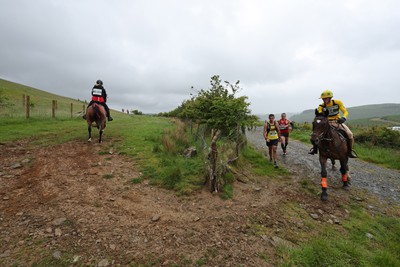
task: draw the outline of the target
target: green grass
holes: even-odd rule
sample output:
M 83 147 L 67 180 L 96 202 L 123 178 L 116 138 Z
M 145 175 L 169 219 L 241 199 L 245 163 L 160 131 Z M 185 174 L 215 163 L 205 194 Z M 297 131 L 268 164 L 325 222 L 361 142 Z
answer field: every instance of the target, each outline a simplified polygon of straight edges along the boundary
M 246 164 L 250 164 L 252 173 L 257 176 L 261 176 L 278 177 L 282 175 L 287 175 L 290 173 L 284 168 L 275 169 L 273 163 L 268 160 L 262 153 L 256 150 L 251 146 L 246 146 L 243 150 L 241 156 L 239 160 L 239 165 Z
M 281 260 L 279 266 L 372 266 L 400 266 L 400 225 L 400 221 L 398 217 L 391 217 L 383 215 L 377 215 L 373 216 L 362 207 L 357 205 L 353 205 L 349 208 L 351 217 L 343 222 L 344 233 L 340 232 L 337 226 L 333 226 L 328 224 L 319 225 L 318 228 L 319 233 L 307 241 L 302 243 L 299 247 L 294 249 L 284 248 L 280 248 L 279 252 Z M 367 235 L 371 234 L 372 238 Z
M 398 149 L 384 148 L 370 145 L 362 144 L 355 144 L 355 150 L 360 158 L 368 162 L 369 162 L 381 165 L 385 167 L 400 170 L 400 152 Z

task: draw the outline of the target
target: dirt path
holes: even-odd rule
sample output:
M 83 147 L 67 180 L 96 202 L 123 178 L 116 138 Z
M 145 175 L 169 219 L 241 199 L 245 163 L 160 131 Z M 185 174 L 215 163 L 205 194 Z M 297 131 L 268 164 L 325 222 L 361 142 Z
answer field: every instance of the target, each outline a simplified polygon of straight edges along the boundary
M 393 170 L 368 163 L 358 159 L 349 159 L 349 166 L 352 186 L 363 189 L 373 193 L 382 199 L 391 202 L 400 203 L 400 171 Z M 320 183 L 320 167 L 318 155 L 309 155 L 308 152 L 311 146 L 291 139 L 288 148 L 288 154 L 284 157 L 280 146 L 280 142 L 278 147 L 279 161 L 283 166 L 289 169 L 293 172 L 301 173 L 302 175 L 306 175 L 316 183 Z M 262 137 L 262 129 L 258 129 L 247 133 L 248 141 L 258 148 L 266 151 L 265 142 Z M 340 164 L 337 160 L 335 168 L 328 168 L 328 179 L 330 184 L 340 185 Z M 327 166 L 332 166 L 329 162 Z
M 148 180 L 133 184 L 133 179 L 141 178 L 133 160 L 107 148 L 112 146 L 112 141 L 101 145 L 75 141 L 51 147 L 34 147 L 25 142 L 0 144 L 0 266 L 29 266 L 36 262 L 40 266 L 105 266 L 122 266 L 143 264 L 143 266 L 275 266 L 279 259 L 276 247 L 280 245 L 291 246 L 303 240 L 305 232 L 309 233 L 313 229 L 308 226 L 317 220 L 321 223 L 339 223 L 350 215 L 339 203 L 349 200 L 354 194 L 333 188 L 330 203 L 321 203 L 318 197 L 302 190 L 299 182 L 305 170 L 316 182 L 318 178 L 313 162 L 316 158 L 305 156 L 305 160 L 297 162 L 294 152 L 302 144 L 291 143 L 285 165 L 293 171 L 293 176 L 271 179 L 264 177 L 251 177 L 248 183 L 235 182 L 233 199 L 223 200 L 218 196 L 205 191 L 186 197 L 177 197 L 173 192 L 149 185 Z M 358 186 L 358 176 L 354 169 L 354 184 Z M 309 214 L 318 214 L 317 218 L 311 218 Z M 398 191 L 393 191 L 394 198 L 398 197 Z

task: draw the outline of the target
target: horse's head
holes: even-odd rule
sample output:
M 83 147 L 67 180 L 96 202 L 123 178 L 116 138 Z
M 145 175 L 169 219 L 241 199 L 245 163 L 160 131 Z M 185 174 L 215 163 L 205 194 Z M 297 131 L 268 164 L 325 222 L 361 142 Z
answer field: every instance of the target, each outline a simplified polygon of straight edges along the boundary
M 317 109 L 315 109 L 315 117 L 312 124 L 313 128 L 313 133 L 311 134 L 311 138 L 310 140 L 312 144 L 316 145 L 320 142 L 323 137 L 327 132 L 330 127 L 328 118 L 329 112 L 328 110 L 323 111 L 325 112 L 319 113 Z

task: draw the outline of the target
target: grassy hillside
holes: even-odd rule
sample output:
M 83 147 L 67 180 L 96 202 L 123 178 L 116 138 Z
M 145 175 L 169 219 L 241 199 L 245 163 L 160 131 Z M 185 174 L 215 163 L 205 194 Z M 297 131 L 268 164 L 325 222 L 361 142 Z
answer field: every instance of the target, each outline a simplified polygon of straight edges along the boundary
M 70 117 L 71 113 L 71 102 L 73 105 L 73 112 L 74 116 L 78 116 L 83 109 L 83 105 L 88 105 L 79 100 L 60 96 L 27 86 L 0 79 L 0 97 L 2 100 L 0 103 L 0 116 L 5 117 L 14 118 L 25 117 L 26 111 L 26 106 L 23 105 L 23 96 L 30 96 L 31 107 L 30 114 L 30 118 L 37 118 L 52 117 L 52 101 L 56 99 L 57 105 L 56 116 L 59 118 Z
M 400 104 L 388 103 L 389 104 L 384 104 L 366 105 L 354 107 L 347 108 L 349 113 L 349 122 L 353 122 L 357 124 L 365 124 L 365 121 L 363 122 L 366 118 L 368 123 L 371 119 L 382 118 L 383 120 L 376 122 L 377 121 L 371 123 L 378 125 L 383 125 L 385 124 L 392 125 L 396 123 L 391 121 L 398 121 L 400 117 Z M 311 110 L 306 110 L 299 114 L 291 116 L 290 119 L 294 121 L 299 123 L 306 122 L 310 122 L 313 120 L 315 113 L 314 109 L 309 109 Z

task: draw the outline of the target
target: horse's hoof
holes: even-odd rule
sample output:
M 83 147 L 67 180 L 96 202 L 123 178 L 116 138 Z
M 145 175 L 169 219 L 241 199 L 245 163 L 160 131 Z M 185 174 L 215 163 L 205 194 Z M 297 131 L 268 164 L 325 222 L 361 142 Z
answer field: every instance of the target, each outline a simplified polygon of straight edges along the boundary
M 350 189 L 349 188 L 349 182 L 347 181 L 345 182 L 343 182 L 343 184 L 342 188 L 346 190 Z
M 92 142 L 91 138 L 87 140 L 89 141 L 87 142 L 91 143 Z
M 323 200 L 324 202 L 328 200 L 328 196 L 327 192 L 322 192 L 320 197 L 322 202 Z

